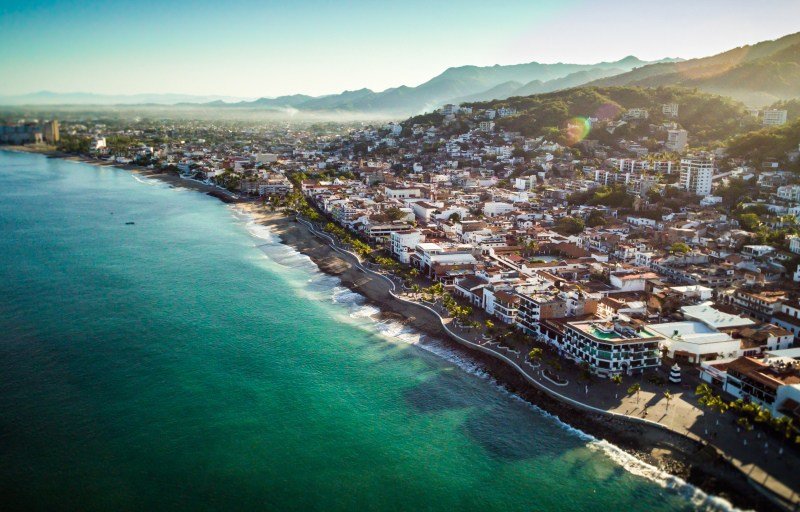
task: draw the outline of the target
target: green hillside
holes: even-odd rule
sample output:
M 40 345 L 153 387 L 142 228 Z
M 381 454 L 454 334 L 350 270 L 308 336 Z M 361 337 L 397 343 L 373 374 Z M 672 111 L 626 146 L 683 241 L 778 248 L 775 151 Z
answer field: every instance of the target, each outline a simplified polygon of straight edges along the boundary
M 800 144 L 800 118 L 782 126 L 759 130 L 739 135 L 733 138 L 728 145 L 728 155 L 735 158 L 743 158 L 757 165 L 766 160 L 774 159 L 779 161 L 791 168 L 797 168 L 797 162 L 790 162 L 787 158 L 787 153 L 797 151 Z
M 533 136 L 551 133 L 553 129 L 561 129 L 568 120 L 575 117 L 598 118 L 598 122 L 589 138 L 604 138 L 602 124 L 619 120 L 626 110 L 634 108 L 647 108 L 651 117 L 645 122 L 631 122 L 615 131 L 615 138 L 622 136 L 646 135 L 650 124 L 659 124 L 672 120 L 690 132 L 690 143 L 694 146 L 716 144 L 733 135 L 758 128 L 756 121 L 747 115 L 744 105 L 732 99 L 688 89 L 669 87 L 650 88 L 638 87 L 584 87 L 558 92 L 471 104 L 476 109 L 509 107 L 517 110 L 517 114 L 496 121 L 501 128 L 512 131 L 518 131 L 527 136 Z M 666 103 L 677 103 L 681 112 L 677 119 L 667 118 L 661 112 L 661 106 Z
M 696 87 L 707 92 L 727 95 L 752 105 L 763 106 L 778 100 L 800 97 L 800 32 L 775 40 L 737 48 L 714 56 L 674 63 L 661 63 L 644 66 L 622 74 L 588 83 L 594 86 L 644 86 L 648 87 L 671 86 Z

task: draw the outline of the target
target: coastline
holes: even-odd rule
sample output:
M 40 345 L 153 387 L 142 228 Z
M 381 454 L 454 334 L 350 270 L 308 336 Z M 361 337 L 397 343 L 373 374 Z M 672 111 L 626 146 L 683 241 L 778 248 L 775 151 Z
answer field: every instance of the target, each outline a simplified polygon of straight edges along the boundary
M 255 222 L 265 226 L 285 244 L 310 258 L 322 272 L 339 278 L 343 286 L 364 296 L 369 303 L 380 309 L 380 317 L 401 321 L 423 333 L 443 340 L 455 354 L 475 363 L 500 386 L 528 403 L 557 418 L 567 425 L 603 442 L 609 443 L 626 454 L 662 472 L 682 480 L 709 495 L 709 499 L 722 498 L 739 509 L 766 510 L 780 510 L 775 504 L 750 486 L 745 475 L 719 456 L 715 451 L 681 435 L 659 428 L 583 410 L 555 398 L 530 384 L 511 366 L 485 353 L 465 347 L 446 332 L 437 316 L 422 307 L 396 299 L 389 292 L 388 281 L 360 271 L 347 257 L 337 252 L 301 223 L 278 213 L 269 213 L 254 203 L 239 205 Z
M 253 201 L 222 192 L 218 188 L 171 174 L 131 165 L 123 165 L 49 151 L 32 151 L 25 148 L 2 148 L 10 150 L 43 154 L 50 158 L 58 158 L 101 166 L 117 167 L 147 178 L 157 179 L 170 185 L 202 192 L 243 209 L 256 223 L 266 226 L 287 245 L 310 258 L 322 272 L 339 278 L 344 286 L 362 295 L 381 310 L 382 317 L 401 321 L 424 333 L 442 340 L 458 355 L 476 363 L 501 386 L 522 399 L 598 440 L 607 441 L 629 455 L 664 472 L 679 478 L 711 495 L 720 497 L 740 508 L 762 510 L 779 510 L 774 504 L 750 486 L 745 475 L 721 458 L 716 452 L 680 435 L 654 427 L 585 411 L 557 399 L 531 385 L 512 367 L 490 355 L 466 347 L 451 337 L 442 326 L 439 317 L 422 307 L 392 297 L 388 281 L 358 269 L 350 258 L 336 251 L 301 223 L 278 213 L 271 213 Z
M 68 161 L 77 162 L 100 167 L 112 167 L 129 171 L 134 174 L 147 178 L 156 179 L 172 186 L 198 191 L 216 198 L 226 203 L 236 203 L 250 201 L 246 199 L 242 199 L 226 190 L 191 179 L 182 178 L 178 175 L 132 164 L 123 164 L 65 153 L 47 148 L 41 148 L 29 146 L 0 146 L 0 150 L 12 152 L 38 154 L 50 158 L 56 158 Z

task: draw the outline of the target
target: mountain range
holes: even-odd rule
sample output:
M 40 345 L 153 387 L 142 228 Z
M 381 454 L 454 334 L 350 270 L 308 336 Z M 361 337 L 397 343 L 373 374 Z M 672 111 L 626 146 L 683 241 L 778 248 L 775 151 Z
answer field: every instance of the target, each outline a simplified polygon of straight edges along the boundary
M 0 105 L 124 105 L 149 104 L 172 105 L 184 103 L 233 102 L 243 101 L 243 98 L 227 96 L 209 95 L 166 94 L 148 93 L 129 95 L 110 95 L 80 92 L 72 93 L 60 93 L 48 91 L 39 91 L 33 93 L 14 95 L 0 96 Z
M 713 56 L 688 60 L 670 58 L 647 62 L 630 55 L 618 61 L 592 64 L 544 63 L 533 62 L 515 65 L 469 66 L 452 67 L 417 87 L 401 86 L 378 92 L 366 88 L 317 97 L 300 94 L 252 100 L 215 96 L 196 96 L 176 94 L 145 94 L 124 96 L 83 93 L 62 94 L 43 91 L 25 95 L 0 97 L 0 105 L 139 105 L 148 104 L 215 109 L 244 109 L 280 112 L 338 113 L 379 115 L 402 117 L 432 110 L 448 103 L 477 102 L 540 94 L 584 86 L 635 86 L 648 87 L 671 86 L 694 88 L 707 92 L 729 96 L 752 106 L 761 106 L 784 100 L 800 97 L 800 32 L 777 39 L 740 47 Z
M 651 64 L 617 75 L 588 82 L 587 85 L 606 86 L 641 86 L 645 87 L 674 86 L 697 88 L 703 91 L 732 97 L 749 105 L 760 106 L 783 100 L 800 97 L 800 32 L 774 40 L 740 47 L 713 56 L 683 61 Z
M 219 97 L 205 97 L 175 94 L 145 94 L 125 96 L 84 93 L 63 94 L 44 91 L 25 95 L 0 97 L 0 105 L 137 105 L 148 104 L 210 107 L 285 110 L 358 112 L 405 116 L 433 109 L 447 103 L 488 100 L 553 91 L 580 85 L 589 81 L 628 72 L 652 63 L 676 62 L 678 58 L 649 62 L 630 56 L 617 61 L 592 64 L 573 64 L 563 63 L 547 64 L 535 62 L 514 65 L 464 66 L 450 68 L 428 81 L 416 87 L 402 86 L 376 92 L 366 88 L 337 94 L 314 97 L 300 94 L 270 98 L 265 97 L 250 101 Z
M 332 110 L 407 115 L 434 109 L 444 104 L 496 99 L 547 92 L 577 86 L 592 80 L 621 74 L 651 63 L 630 56 L 618 61 L 593 64 L 569 64 L 565 63 L 547 64 L 535 62 L 515 65 L 465 66 L 450 68 L 428 81 L 416 87 L 402 86 L 377 92 L 367 89 L 344 92 L 340 94 L 317 97 L 298 95 L 259 99 L 251 102 L 240 102 L 232 106 L 250 108 L 254 107 L 311 111 L 328 111 Z M 674 62 L 678 59 L 663 59 L 655 63 Z

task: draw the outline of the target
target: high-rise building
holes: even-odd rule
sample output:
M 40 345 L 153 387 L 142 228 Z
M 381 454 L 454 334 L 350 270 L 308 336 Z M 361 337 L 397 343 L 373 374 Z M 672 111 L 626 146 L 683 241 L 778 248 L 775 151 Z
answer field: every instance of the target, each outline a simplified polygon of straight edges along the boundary
M 776 126 L 781 125 L 786 123 L 787 119 L 787 110 L 765 109 L 763 115 L 762 124 L 765 126 Z
M 699 196 L 707 196 L 711 195 L 712 185 L 712 179 L 714 172 L 714 161 L 712 156 L 705 154 L 697 156 L 690 155 L 681 159 L 680 166 L 680 184 L 682 188 Z
M 50 144 L 55 144 L 60 140 L 59 131 L 59 123 L 57 120 L 53 120 L 44 123 L 43 128 L 43 137 L 45 141 Z
M 666 148 L 670 151 L 680 153 L 686 148 L 688 140 L 688 132 L 683 129 L 678 129 L 674 130 L 668 130 L 667 135 Z

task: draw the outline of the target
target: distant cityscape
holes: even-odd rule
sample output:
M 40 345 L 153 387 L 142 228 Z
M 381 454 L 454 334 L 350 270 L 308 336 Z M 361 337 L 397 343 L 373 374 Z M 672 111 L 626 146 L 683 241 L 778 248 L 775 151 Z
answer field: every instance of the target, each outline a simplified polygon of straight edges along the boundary
M 718 62 L 666 60 L 650 63 L 627 57 L 624 69 L 580 67 L 552 81 L 480 85 L 480 94 L 427 96 L 390 112 L 417 111 L 413 116 L 390 116 L 375 109 L 373 119 L 293 118 L 298 111 L 340 113 L 353 105 L 392 104 L 406 89 L 377 93 L 367 90 L 317 97 L 298 95 L 232 105 L 205 105 L 195 119 L 179 106 L 142 112 L 82 107 L 16 105 L 0 109 L 0 148 L 127 169 L 135 174 L 202 191 L 243 208 L 257 222 L 303 233 L 307 253 L 313 239 L 327 257 L 340 259 L 365 282 L 379 287 L 408 323 L 423 318 L 458 346 L 500 365 L 520 382 L 499 371 L 499 382 L 515 392 L 522 384 L 587 416 L 667 432 L 701 446 L 708 460 L 730 467 L 781 510 L 797 510 L 800 460 L 800 99 L 773 83 L 767 94 L 753 85 L 722 95 L 743 80 L 731 68 L 767 66 L 764 54 L 744 52 L 717 71 Z M 774 51 L 782 59 L 797 59 L 796 34 Z M 710 79 L 709 67 L 726 76 L 724 87 Z M 263 108 L 281 110 L 283 117 L 261 117 Z M 342 285 L 361 293 L 361 285 L 342 279 Z M 747 103 L 756 91 L 764 101 Z

